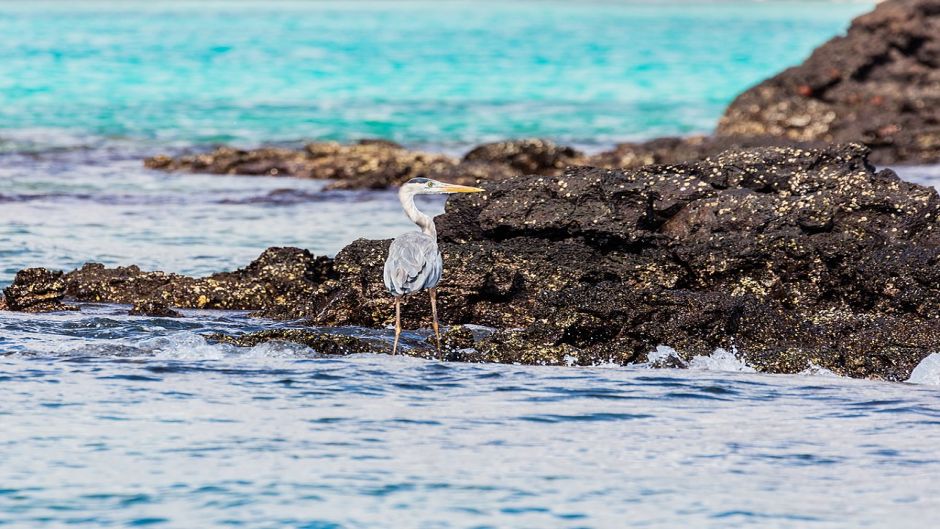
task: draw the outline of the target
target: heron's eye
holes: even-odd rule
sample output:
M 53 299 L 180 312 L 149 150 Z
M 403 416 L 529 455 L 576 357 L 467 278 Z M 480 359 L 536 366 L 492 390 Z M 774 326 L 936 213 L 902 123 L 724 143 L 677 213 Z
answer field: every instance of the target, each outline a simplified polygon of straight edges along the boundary
M 433 182 L 428 182 L 427 185 L 427 187 L 433 187 Z

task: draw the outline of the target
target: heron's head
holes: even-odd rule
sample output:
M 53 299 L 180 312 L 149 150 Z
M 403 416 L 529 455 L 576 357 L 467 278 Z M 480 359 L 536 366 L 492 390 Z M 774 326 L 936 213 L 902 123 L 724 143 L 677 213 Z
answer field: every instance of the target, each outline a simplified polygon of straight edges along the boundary
M 401 192 L 414 195 L 419 194 L 438 194 L 467 193 L 484 192 L 482 188 L 459 185 L 442 182 L 427 178 L 420 177 L 411 179 L 402 186 Z

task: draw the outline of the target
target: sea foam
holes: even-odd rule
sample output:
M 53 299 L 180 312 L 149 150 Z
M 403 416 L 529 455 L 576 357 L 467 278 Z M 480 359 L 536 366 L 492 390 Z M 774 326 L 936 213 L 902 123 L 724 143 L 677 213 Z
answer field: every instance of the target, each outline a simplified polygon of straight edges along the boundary
M 908 383 L 937 386 L 940 386 L 940 353 L 933 353 L 925 358 L 915 367 L 907 381 Z

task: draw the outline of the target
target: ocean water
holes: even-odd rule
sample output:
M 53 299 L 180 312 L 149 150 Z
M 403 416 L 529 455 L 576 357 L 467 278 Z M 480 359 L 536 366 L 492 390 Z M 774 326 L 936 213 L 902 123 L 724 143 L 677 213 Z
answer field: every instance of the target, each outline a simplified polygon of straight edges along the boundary
M 87 304 L 77 313 L 29 315 L 0 312 L 0 527 L 335 528 L 411 527 L 430 528 L 675 528 L 925 528 L 940 518 L 940 355 L 926 359 L 906 384 L 847 380 L 815 368 L 796 376 L 759 375 L 726 350 L 695 359 L 686 370 L 633 367 L 559 368 L 447 363 L 379 355 L 327 357 L 289 343 L 240 348 L 207 343 L 201 335 L 295 325 L 249 318 L 242 312 L 185 311 L 183 320 L 127 316 L 127 306 Z M 357 237 L 385 238 L 411 229 L 392 191 L 322 192 L 323 183 L 282 178 L 163 174 L 143 169 L 141 158 L 159 152 L 204 149 L 217 142 L 251 145 L 379 136 L 434 150 L 460 152 L 477 141 L 539 135 L 597 150 L 619 140 L 708 131 L 735 93 L 807 55 L 812 48 L 845 28 L 870 3 L 358 2 L 224 2 L 0 2 L 0 288 L 27 265 L 69 269 L 91 261 L 200 275 L 243 266 L 269 246 L 300 246 L 330 256 Z M 940 185 L 940 167 L 907 167 L 901 176 L 928 185 Z M 348 328 L 334 331 L 390 339 L 392 330 Z M 427 329 L 406 332 L 405 345 L 427 337 Z M 429 199 L 421 207 L 439 214 L 444 202 Z
M 346 139 L 377 136 L 409 143 L 456 146 L 496 139 L 538 135 L 586 145 L 607 144 L 616 140 L 711 130 L 726 104 L 741 90 L 804 58 L 815 47 L 845 29 L 851 17 L 869 10 L 874 2 L 752 2 L 488 1 L 402 2 L 380 1 L 64 1 L 0 2 L 0 136 L 13 145 L 56 140 L 60 133 L 72 134 L 59 141 L 86 143 L 103 138 L 127 138 L 166 144 L 221 142 L 248 144 L 305 139 Z
M 940 391 L 935 387 L 841 379 L 830 375 L 770 376 L 751 373 L 728 353 L 696 358 L 690 370 L 600 367 L 580 369 L 444 363 L 383 355 L 320 357 L 307 348 L 268 344 L 249 349 L 207 345 L 199 333 L 261 326 L 233 313 L 197 314 L 183 320 L 126 317 L 115 307 L 97 306 L 82 315 L 0 316 L 23 352 L 0 358 L 0 455 L 0 524 L 10 527 L 250 527 L 254 528 L 493 527 L 910 528 L 931 527 L 940 512 Z

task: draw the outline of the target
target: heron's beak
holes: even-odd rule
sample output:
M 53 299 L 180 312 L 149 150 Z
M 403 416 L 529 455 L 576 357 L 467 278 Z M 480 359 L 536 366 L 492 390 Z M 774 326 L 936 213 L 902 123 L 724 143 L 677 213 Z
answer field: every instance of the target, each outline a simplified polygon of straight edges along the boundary
M 484 192 L 485 190 L 481 188 L 475 187 L 465 186 L 453 184 L 446 184 L 441 190 L 442 192 L 447 193 L 469 193 Z

